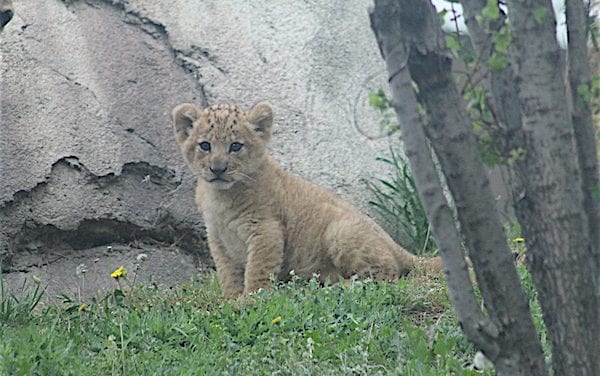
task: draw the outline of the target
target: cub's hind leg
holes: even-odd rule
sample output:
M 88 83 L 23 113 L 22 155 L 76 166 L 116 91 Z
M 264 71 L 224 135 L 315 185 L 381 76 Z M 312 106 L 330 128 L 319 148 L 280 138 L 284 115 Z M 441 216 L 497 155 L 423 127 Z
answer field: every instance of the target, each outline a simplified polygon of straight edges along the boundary
M 378 228 L 363 219 L 356 220 L 340 220 L 330 223 L 325 233 L 325 242 L 327 246 L 327 254 L 340 275 L 345 278 L 356 275 L 362 278 L 369 277 L 381 281 L 392 281 L 398 279 L 400 275 L 406 273 L 399 268 L 396 252 L 397 245 L 390 239 L 383 236 Z

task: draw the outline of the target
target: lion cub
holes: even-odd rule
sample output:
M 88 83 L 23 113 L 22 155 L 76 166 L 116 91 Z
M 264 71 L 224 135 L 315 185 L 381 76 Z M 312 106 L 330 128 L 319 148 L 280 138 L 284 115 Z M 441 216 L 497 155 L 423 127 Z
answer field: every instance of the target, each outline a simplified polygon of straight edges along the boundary
M 424 260 L 413 255 L 396 244 L 377 224 L 331 192 L 282 170 L 267 154 L 266 147 L 271 135 L 273 120 L 272 106 L 267 103 L 258 103 L 246 113 L 235 105 L 221 104 L 202 109 L 187 103 L 178 106 L 171 112 L 176 139 L 187 162 L 198 178 L 196 202 L 205 220 L 211 254 L 215 262 L 223 296 L 231 297 L 269 287 L 270 274 L 283 281 L 288 280 L 292 270 L 300 277 L 309 278 L 316 272 L 324 282 L 328 277 L 332 282 L 355 275 L 372 277 L 377 280 L 394 280 L 410 271 L 416 264 L 423 263 L 428 269 L 441 270 L 440 258 Z

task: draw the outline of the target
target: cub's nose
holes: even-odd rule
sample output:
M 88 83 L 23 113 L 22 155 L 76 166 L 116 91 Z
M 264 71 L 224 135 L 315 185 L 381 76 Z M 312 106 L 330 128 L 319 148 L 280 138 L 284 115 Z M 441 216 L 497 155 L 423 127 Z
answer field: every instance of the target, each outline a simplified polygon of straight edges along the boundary
M 211 165 L 210 170 L 214 175 L 219 176 L 226 172 L 227 168 L 227 165 L 220 165 L 218 166 L 212 166 Z

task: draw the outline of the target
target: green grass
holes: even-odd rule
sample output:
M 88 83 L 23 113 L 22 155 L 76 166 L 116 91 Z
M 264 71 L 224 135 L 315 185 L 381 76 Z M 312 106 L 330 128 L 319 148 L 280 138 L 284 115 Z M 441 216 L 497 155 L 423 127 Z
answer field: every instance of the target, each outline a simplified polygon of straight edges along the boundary
M 406 159 L 400 154 L 390 147 L 389 152 L 390 157 L 380 157 L 376 159 L 388 166 L 392 173 L 385 179 L 376 179 L 366 182 L 367 187 L 373 196 L 369 203 L 387 224 L 392 236 L 396 242 L 418 255 L 424 255 L 428 256 L 437 255 L 437 246 L 431 235 L 429 223 L 415 185 L 414 180 Z
M 205 283 L 193 283 L 164 291 L 139 286 L 132 289 L 117 289 L 102 300 L 96 301 L 80 310 L 80 305 L 69 299 L 62 305 L 48 307 L 42 312 L 22 315 L 19 320 L 0 321 L 0 375 L 200 375 L 204 374 L 259 375 L 349 375 L 474 375 L 479 373 L 469 368 L 475 352 L 457 326 L 442 280 L 415 275 L 394 283 L 356 282 L 349 286 L 319 287 L 316 281 L 295 281 L 237 300 L 220 299 L 218 285 L 212 275 Z
M 39 303 L 44 293 L 45 289 L 41 287 L 39 282 L 35 282 L 33 287 L 27 285 L 25 280 L 17 293 L 11 293 L 4 284 L 4 280 L 2 276 L 2 272 L 0 269 L 0 324 L 8 322 L 18 322 L 23 319 L 27 319 Z

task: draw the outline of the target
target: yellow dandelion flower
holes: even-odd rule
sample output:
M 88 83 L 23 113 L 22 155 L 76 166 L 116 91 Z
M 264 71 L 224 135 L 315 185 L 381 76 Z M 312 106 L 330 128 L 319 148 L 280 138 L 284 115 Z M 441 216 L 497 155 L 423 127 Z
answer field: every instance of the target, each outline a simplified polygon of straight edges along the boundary
M 88 305 L 84 303 L 83 303 L 81 304 L 80 304 L 78 308 L 78 312 L 81 312 L 86 310 L 88 306 Z
M 272 324 L 277 324 L 282 321 L 282 317 L 280 316 L 275 317 L 272 321 L 271 320 Z
M 127 275 L 127 271 L 125 267 L 124 266 L 120 266 L 117 270 L 114 271 L 111 275 L 112 278 L 117 279 L 121 277 L 126 277 Z
M 518 238 L 514 238 L 513 241 L 513 242 L 518 243 L 522 243 L 526 240 L 525 239 L 521 237 L 516 237 Z

